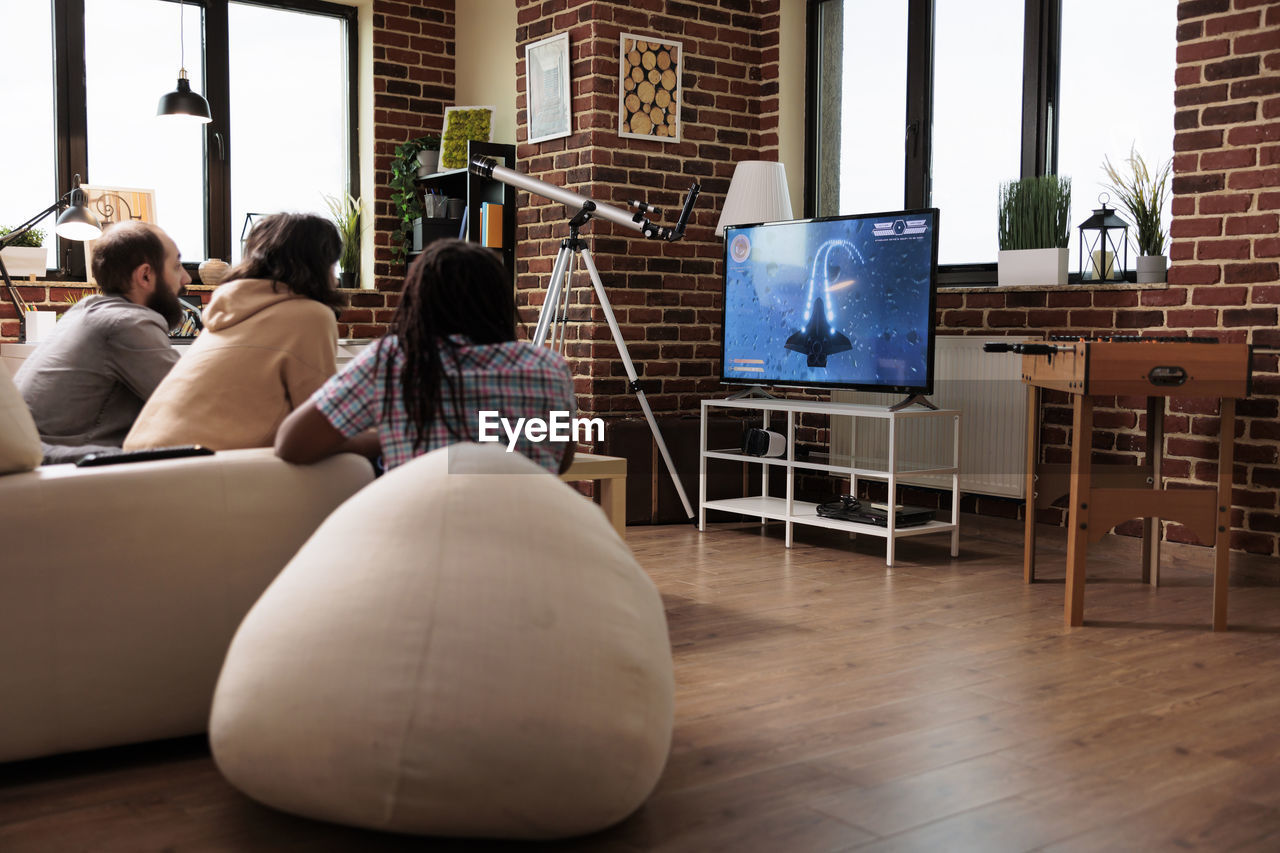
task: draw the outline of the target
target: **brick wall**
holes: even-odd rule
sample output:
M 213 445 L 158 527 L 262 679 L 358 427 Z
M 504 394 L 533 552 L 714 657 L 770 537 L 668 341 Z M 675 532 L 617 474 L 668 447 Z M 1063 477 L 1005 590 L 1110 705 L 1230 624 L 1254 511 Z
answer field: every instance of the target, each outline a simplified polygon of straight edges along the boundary
M 946 333 L 999 335 L 1031 330 L 1052 333 L 1142 332 L 1175 335 L 1206 335 L 1269 347 L 1280 345 L 1277 323 L 1280 287 L 1280 5 L 1262 0 L 1182 0 L 1178 7 L 1173 183 L 1169 286 L 1158 290 L 1073 288 L 1048 292 L 945 291 L 939 295 L 939 329 Z M 1275 352 L 1254 354 L 1254 396 L 1238 405 L 1232 547 L 1255 553 L 1276 555 L 1280 520 L 1277 507 L 1280 386 Z M 1211 485 L 1216 477 L 1217 403 L 1209 400 L 1170 401 L 1164 474 L 1174 483 Z M 1145 414 L 1131 407 L 1138 401 L 1112 400 L 1097 408 L 1094 460 L 1136 462 L 1144 451 Z M 1066 397 L 1050 397 L 1045 404 L 1043 436 L 1049 461 L 1065 461 L 1070 424 Z M 1164 534 L 1174 541 L 1196 541 L 1179 524 L 1169 523 Z M 1041 520 L 1059 521 L 1061 514 L 1050 510 Z M 1140 525 L 1130 522 L 1120 532 L 1136 533 Z
M 350 294 L 350 306 L 339 319 L 339 334 L 344 337 L 376 337 L 383 334 L 398 302 L 405 269 L 393 260 L 392 241 L 398 219 L 391 201 L 390 164 L 399 144 L 428 132 L 441 132 L 444 107 L 454 103 L 455 69 L 455 0 L 375 0 L 373 11 L 374 135 L 375 187 L 364 189 L 364 198 L 373 198 L 374 224 L 374 290 Z
M 703 396 L 720 391 L 714 375 L 718 365 L 722 243 L 713 231 L 736 161 L 776 157 L 778 113 L 777 82 L 779 7 L 777 0 L 694 0 L 690 2 L 590 0 L 557 3 L 518 0 L 518 168 L 533 177 L 618 208 L 637 198 L 664 209 L 659 224 L 673 225 L 685 192 L 696 178 L 703 188 L 684 240 L 672 243 L 645 240 L 638 232 L 597 219 L 584 230 L 628 349 L 651 405 L 657 414 L 696 413 Z M 682 139 L 667 143 L 618 137 L 619 37 L 623 32 L 682 42 Z M 638 414 L 638 402 L 628 389 L 624 366 L 584 271 L 576 276 L 567 334 L 582 413 L 610 418 Z M 528 145 L 523 46 L 566 29 L 570 34 L 574 125 L 570 137 Z M 537 316 L 561 238 L 568 236 L 567 221 L 574 211 L 520 191 L 517 201 L 517 289 L 523 320 L 532 323 Z

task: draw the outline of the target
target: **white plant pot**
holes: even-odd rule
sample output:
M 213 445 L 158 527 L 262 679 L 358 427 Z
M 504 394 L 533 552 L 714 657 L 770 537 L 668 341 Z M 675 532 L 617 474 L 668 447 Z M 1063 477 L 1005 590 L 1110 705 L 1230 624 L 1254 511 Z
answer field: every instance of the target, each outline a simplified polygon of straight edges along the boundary
M 1055 284 L 1061 286 L 1067 284 L 1068 248 L 1050 248 L 1046 249 L 1012 250 L 1002 250 L 998 252 L 998 285 L 1003 286 Z
M 1152 256 L 1142 255 L 1136 259 L 1136 283 L 1156 283 L 1165 282 L 1167 278 L 1167 260 L 1165 256 Z
M 436 149 L 434 150 L 421 150 L 416 155 L 419 165 L 417 172 L 418 177 L 425 177 L 438 171 L 440 150 Z
M 47 274 L 47 249 L 43 247 L 15 247 L 9 246 L 0 251 L 0 256 L 10 276 L 14 278 L 30 276 L 42 276 Z

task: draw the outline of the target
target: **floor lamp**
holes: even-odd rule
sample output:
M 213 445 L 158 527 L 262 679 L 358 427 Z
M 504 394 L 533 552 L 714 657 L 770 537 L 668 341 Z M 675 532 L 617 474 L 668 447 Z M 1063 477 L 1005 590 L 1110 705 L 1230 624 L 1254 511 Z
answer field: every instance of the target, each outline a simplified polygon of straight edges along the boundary
M 753 224 L 789 220 L 793 217 L 784 164 L 773 161 L 743 161 L 736 166 L 715 232 L 718 237 L 723 237 L 726 226 Z
M 726 227 L 790 220 L 793 216 L 784 164 L 774 161 L 743 161 L 736 166 L 715 232 L 718 237 L 723 237 Z M 730 395 L 729 400 L 750 397 L 773 397 L 762 386 L 754 385 Z
M 61 238 L 79 241 L 96 239 L 102 232 L 100 224 L 87 207 L 85 193 L 80 187 L 80 177 L 76 174 L 73 188 L 39 213 L 0 238 L 0 276 L 16 308 L 20 322 L 20 341 L 26 341 L 26 315 L 29 309 L 11 280 L 9 273 L 4 264 L 2 250 L 30 230 L 48 215 L 65 207 L 55 226 L 55 233 Z

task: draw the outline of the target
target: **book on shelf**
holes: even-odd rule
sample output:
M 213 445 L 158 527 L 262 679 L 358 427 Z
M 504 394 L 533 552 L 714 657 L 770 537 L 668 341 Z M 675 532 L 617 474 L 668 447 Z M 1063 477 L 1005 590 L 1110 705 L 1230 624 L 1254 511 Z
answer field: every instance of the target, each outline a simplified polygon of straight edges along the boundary
M 484 246 L 494 248 L 503 248 L 503 204 L 486 202 L 481 205 L 481 242 Z

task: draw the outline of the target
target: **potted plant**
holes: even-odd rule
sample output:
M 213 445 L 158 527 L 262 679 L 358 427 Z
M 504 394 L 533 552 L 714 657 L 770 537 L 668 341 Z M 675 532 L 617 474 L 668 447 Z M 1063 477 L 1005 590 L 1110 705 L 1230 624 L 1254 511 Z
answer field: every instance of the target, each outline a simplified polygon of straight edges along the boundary
M 5 245 L 0 251 L 5 266 L 11 277 L 40 276 L 47 274 L 47 250 L 43 245 L 46 235 L 43 230 L 32 228 L 18 235 Z M 0 226 L 0 242 L 4 241 L 11 233 L 11 229 Z
M 362 235 L 361 218 L 362 200 L 344 192 L 341 196 L 324 196 L 342 240 L 342 249 L 339 263 L 342 271 L 340 285 L 344 288 L 356 288 L 358 284 L 361 256 L 361 239 Z
M 415 223 L 425 214 L 422 200 L 415 182 L 421 165 L 418 159 L 419 152 L 432 150 L 429 146 L 434 145 L 435 150 L 439 151 L 440 137 L 436 134 L 429 134 L 424 136 L 406 141 L 398 146 L 391 163 L 391 177 L 392 199 L 397 215 L 398 223 L 393 233 L 392 248 L 396 262 L 403 262 L 414 235 Z
M 1001 183 L 998 216 L 999 235 L 998 282 L 1001 286 L 1031 284 L 1067 284 L 1067 272 L 1071 186 L 1070 178 L 1049 175 Z
M 427 134 L 417 140 L 422 146 L 416 154 L 416 158 L 419 164 L 417 172 L 417 177 L 425 177 L 438 171 L 441 145 L 441 137 L 436 134 Z
M 1115 194 L 1128 213 L 1136 229 L 1135 240 L 1138 252 L 1136 281 L 1140 283 L 1161 282 L 1166 280 L 1167 261 L 1164 254 L 1166 234 L 1162 228 L 1162 210 L 1168 198 L 1168 182 L 1171 170 L 1171 159 L 1151 171 L 1140 154 L 1132 147 L 1126 162 L 1129 168 L 1127 174 L 1122 174 L 1105 155 L 1103 169 L 1110 183 L 1105 186 Z

